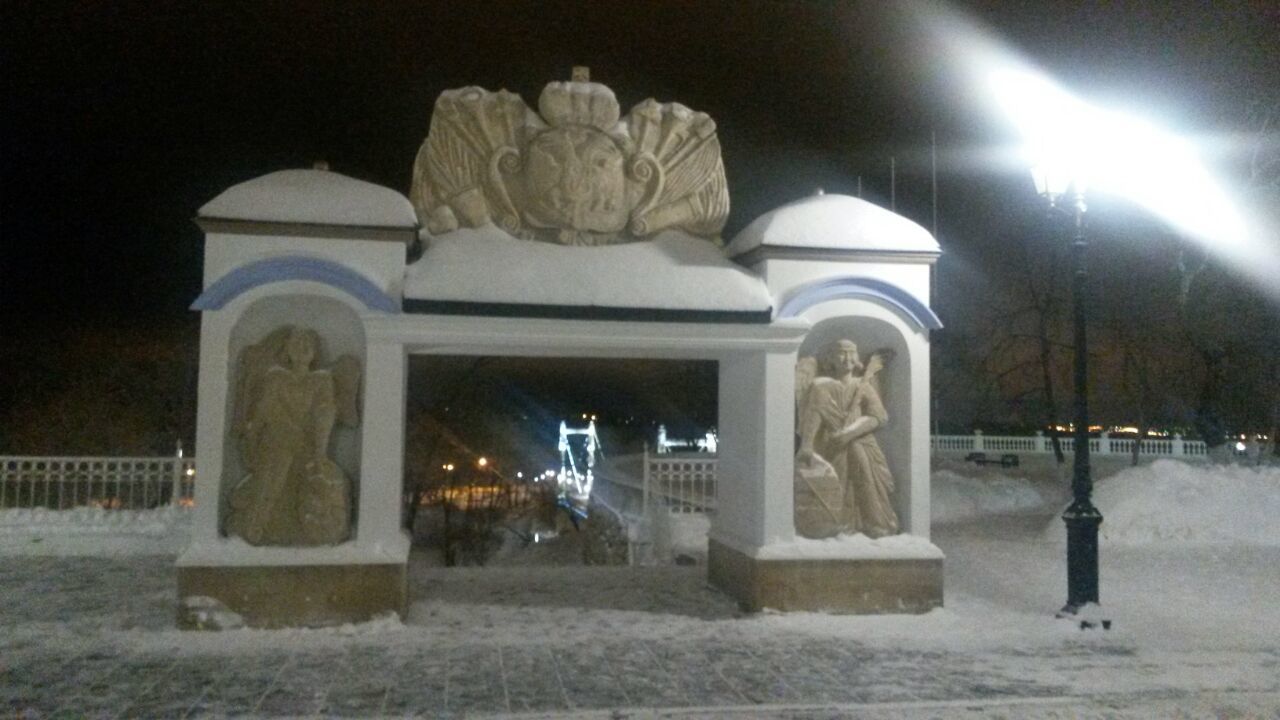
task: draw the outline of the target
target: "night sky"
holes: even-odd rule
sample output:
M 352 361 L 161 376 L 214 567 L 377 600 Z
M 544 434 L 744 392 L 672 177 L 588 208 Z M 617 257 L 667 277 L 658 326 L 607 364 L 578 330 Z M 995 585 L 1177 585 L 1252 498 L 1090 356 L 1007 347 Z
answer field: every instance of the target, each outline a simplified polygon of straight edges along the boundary
M 898 159 L 897 210 L 930 228 L 929 137 L 936 132 L 939 158 L 938 234 L 947 254 L 939 267 L 938 313 L 952 327 L 964 327 L 968 310 L 1008 260 L 1007 245 L 1038 213 L 1029 180 L 982 160 L 1009 139 L 973 103 L 952 53 L 893 3 L 667 2 L 265 2 L 163 3 L 157 2 L 0 2 L 0 168 L 0 335 L 72 324 L 167 326 L 191 321 L 187 306 L 200 290 L 201 236 L 191 220 L 198 207 L 231 185 L 271 171 L 327 161 L 333 170 L 407 192 L 415 151 L 427 133 L 433 101 L 442 90 L 468 85 L 516 91 L 532 104 L 546 81 L 568 79 L 572 65 L 589 65 L 594 80 L 611 86 L 625 111 L 650 95 L 709 113 L 718 123 L 733 207 L 724 235 L 729 239 L 757 215 L 816 189 L 853 194 L 861 178 L 865 198 L 889 205 L 889 158 Z M 1280 94 L 1280 5 L 1267 3 L 1132 0 L 1084 3 L 970 2 L 950 6 L 993 32 L 1073 90 L 1101 102 L 1118 101 L 1182 132 L 1219 134 L 1236 129 L 1249 101 Z M 1160 235 L 1157 225 L 1103 199 L 1094 204 L 1099 233 Z M 1157 280 L 1174 271 L 1160 244 L 1135 254 Z

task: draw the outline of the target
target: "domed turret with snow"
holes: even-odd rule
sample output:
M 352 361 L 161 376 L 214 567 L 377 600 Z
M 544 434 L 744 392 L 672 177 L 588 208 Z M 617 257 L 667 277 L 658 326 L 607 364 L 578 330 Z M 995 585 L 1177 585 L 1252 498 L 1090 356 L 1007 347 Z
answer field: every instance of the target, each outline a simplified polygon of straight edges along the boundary
M 942 326 L 928 308 L 930 268 L 940 254 L 940 247 L 928 231 L 911 220 L 857 197 L 819 193 L 790 203 L 760 216 L 739 233 L 725 249 L 726 255 L 763 277 L 774 299 L 777 317 L 794 317 L 810 304 L 847 294 L 878 295 L 895 306 L 916 326 L 931 329 Z
M 937 255 L 940 249 L 933 237 L 922 227 L 906 218 L 860 198 L 837 194 L 825 194 L 820 191 L 813 195 L 787 204 L 759 217 L 737 235 L 726 249 L 726 254 L 750 265 L 749 254 L 762 255 L 784 248 L 798 250 L 826 250 L 888 253 L 894 255 L 917 253 Z
M 709 575 L 715 584 L 745 598 L 750 607 L 868 612 L 928 610 L 942 602 L 942 553 L 929 542 L 929 331 L 941 325 L 928 305 L 931 267 L 941 251 L 929 233 L 908 219 L 857 198 L 819 193 L 772 210 L 749 224 L 724 250 L 730 258 L 762 277 L 774 302 L 774 324 L 800 321 L 808 329 L 796 353 L 769 369 L 766 386 L 785 389 L 795 415 L 781 408 L 766 418 L 765 437 L 790 439 L 797 450 L 785 467 L 794 476 L 791 488 L 770 487 L 766 528 L 774 533 L 773 541 L 754 547 L 714 526 L 709 541 Z
M 339 227 L 393 228 L 412 229 L 417 227 L 415 211 L 405 196 L 388 188 L 323 169 L 290 169 L 270 173 L 232 186 L 201 207 L 197 216 L 206 222 L 220 220 Z

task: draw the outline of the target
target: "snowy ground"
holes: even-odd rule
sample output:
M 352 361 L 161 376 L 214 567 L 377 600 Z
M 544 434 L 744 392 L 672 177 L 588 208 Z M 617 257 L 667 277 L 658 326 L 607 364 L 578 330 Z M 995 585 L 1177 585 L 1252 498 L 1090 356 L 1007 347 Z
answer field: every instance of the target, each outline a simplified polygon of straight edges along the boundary
M 1100 481 L 1097 497 L 1114 503 L 1116 534 L 1102 542 L 1102 600 L 1111 631 L 1082 631 L 1051 616 L 1065 597 L 1063 549 L 1051 529 L 1063 493 L 1048 478 L 942 462 L 935 476 L 935 541 L 946 553 L 946 608 L 921 616 L 836 617 L 814 614 L 740 614 L 730 600 L 705 586 L 703 568 L 520 567 L 445 569 L 416 561 L 411 569 L 412 607 L 408 617 L 322 630 L 183 633 L 174 630 L 173 534 L 182 532 L 182 513 L 122 520 L 101 516 L 73 540 L 63 519 L 0 515 L 0 708 L 19 716 L 486 716 L 616 718 L 1013 718 L 1280 717 L 1280 522 L 1227 541 L 1212 534 L 1232 502 L 1250 505 L 1235 512 L 1280 513 L 1280 470 L 1237 475 L 1152 466 Z M 1171 502 L 1170 536 L 1147 516 L 1122 510 L 1171 493 L 1169 484 L 1218 487 L 1217 501 Z

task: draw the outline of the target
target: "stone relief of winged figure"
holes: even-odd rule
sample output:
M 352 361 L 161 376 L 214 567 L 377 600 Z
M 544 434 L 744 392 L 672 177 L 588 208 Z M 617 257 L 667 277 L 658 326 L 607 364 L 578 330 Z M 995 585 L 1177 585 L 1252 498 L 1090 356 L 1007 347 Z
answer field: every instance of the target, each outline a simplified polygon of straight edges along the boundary
M 314 368 L 321 351 L 320 337 L 312 330 L 288 325 L 279 328 L 242 352 L 238 369 L 233 428 L 247 473 L 231 488 L 225 525 L 227 533 L 254 545 L 307 546 L 335 544 L 347 540 L 351 532 L 351 491 L 349 478 L 329 456 L 329 445 L 335 422 L 354 427 L 359 423 L 357 397 L 361 374 L 358 360 L 345 354 L 329 367 Z

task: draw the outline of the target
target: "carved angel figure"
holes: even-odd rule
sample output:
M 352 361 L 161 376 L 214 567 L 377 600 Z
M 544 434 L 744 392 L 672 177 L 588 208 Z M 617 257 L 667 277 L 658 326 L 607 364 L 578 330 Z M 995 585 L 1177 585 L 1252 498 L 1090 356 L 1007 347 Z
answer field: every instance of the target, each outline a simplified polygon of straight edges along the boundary
M 881 350 L 873 353 L 864 369 L 855 343 L 843 338 L 824 347 L 817 358 L 801 358 L 797 368 L 797 429 L 800 444 L 796 458 L 796 530 L 805 537 L 827 537 L 842 532 L 860 532 L 874 538 L 897 533 L 900 525 L 892 504 L 894 480 L 874 433 L 889 420 L 881 400 L 876 377 L 893 351 Z
M 225 530 L 254 545 L 305 546 L 333 544 L 345 541 L 350 536 L 351 487 L 342 470 L 327 455 L 334 422 L 358 425 L 356 398 L 360 371 L 358 361 L 345 355 L 329 369 L 312 369 L 320 350 L 319 337 L 314 331 L 285 325 L 243 352 L 240 362 L 233 431 L 241 439 L 241 452 L 248 474 L 231 489 Z
M 729 200 L 715 124 L 708 115 L 674 103 L 641 102 L 623 119 L 614 93 L 602 84 L 577 81 L 549 83 L 543 90 L 535 114 L 517 94 L 471 87 L 443 92 L 436 102 L 429 133 L 416 158 L 411 198 L 423 223 L 433 235 L 492 222 L 516 237 L 577 245 L 603 245 L 642 239 L 665 229 L 678 229 L 693 235 L 717 238 L 728 216 Z

